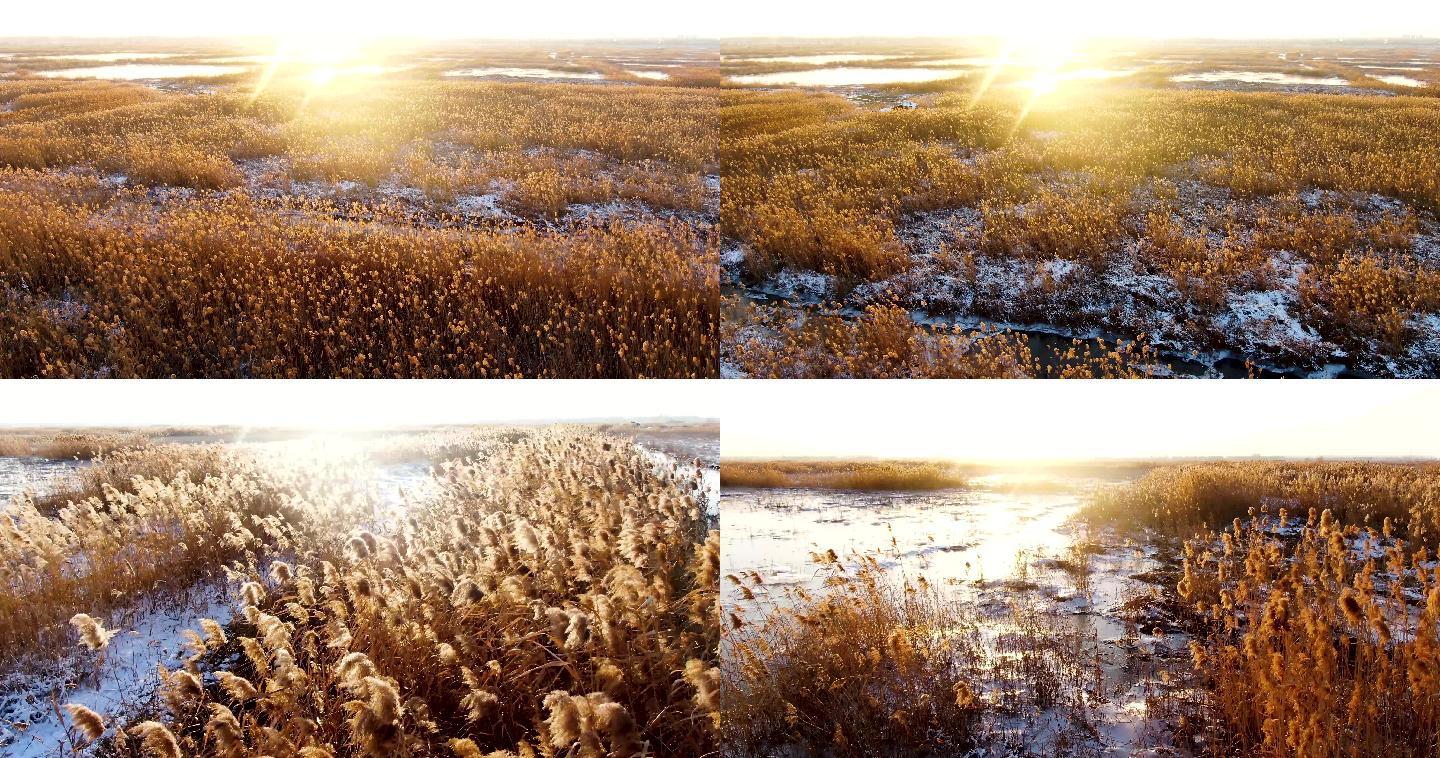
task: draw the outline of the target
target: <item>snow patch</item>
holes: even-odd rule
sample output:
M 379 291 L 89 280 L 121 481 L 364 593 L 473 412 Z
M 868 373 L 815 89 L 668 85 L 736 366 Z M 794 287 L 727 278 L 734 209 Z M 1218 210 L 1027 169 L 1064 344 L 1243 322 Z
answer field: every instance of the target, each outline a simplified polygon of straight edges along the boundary
M 486 218 L 508 219 L 515 218 L 499 205 L 502 198 L 501 193 L 492 192 L 480 195 L 464 195 L 455 197 L 455 205 L 460 214 L 467 216 L 474 216 Z
M 581 203 L 571 204 L 567 207 L 566 216 L 575 220 L 590 223 L 601 223 L 614 219 L 622 219 L 630 217 L 644 210 L 643 206 L 621 201 L 613 201 L 604 203 Z
M 720 264 L 724 267 L 731 268 L 740 266 L 746 258 L 746 252 L 744 247 L 739 245 L 722 248 L 720 255 Z
M 1286 345 L 1315 346 L 1322 340 L 1314 329 L 1303 324 L 1289 312 L 1294 305 L 1295 296 L 1291 291 L 1273 290 L 1232 293 L 1227 301 L 1231 312 L 1219 320 L 1255 343 Z
M 81 648 L 57 662 L 37 661 L 0 681 L 0 720 L 11 726 L 0 731 L 0 747 L 9 758 L 36 758 L 60 754 L 66 750 L 68 720 L 56 713 L 56 704 L 79 703 L 101 714 L 112 731 L 156 703 L 161 684 L 156 667 L 179 668 L 187 656 L 183 631 L 199 629 L 200 618 L 211 618 L 225 626 L 233 613 L 221 585 L 200 586 L 185 602 L 147 600 L 128 610 L 101 620 L 108 627 L 118 630 L 102 657 Z
M 833 292 L 834 277 L 816 272 L 798 272 L 791 269 L 784 269 L 771 278 L 766 287 L 766 293 L 794 302 L 815 303 L 822 301 Z

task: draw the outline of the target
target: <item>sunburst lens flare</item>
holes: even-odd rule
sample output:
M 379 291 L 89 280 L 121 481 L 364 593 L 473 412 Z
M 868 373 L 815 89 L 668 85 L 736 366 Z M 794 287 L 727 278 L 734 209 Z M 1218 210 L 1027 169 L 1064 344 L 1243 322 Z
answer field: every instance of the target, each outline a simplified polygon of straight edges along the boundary
M 251 106 L 257 101 L 259 97 L 265 93 L 274 79 L 280 65 L 278 57 L 272 59 L 267 65 L 264 70 L 252 91 L 250 99 Z
M 1015 52 L 1014 42 L 1007 42 L 999 51 L 992 61 L 990 66 L 971 99 L 970 106 L 975 107 L 998 77 L 1002 69 L 1008 65 Z
M 263 57 L 266 63 L 252 90 L 251 103 L 280 82 L 295 82 L 306 89 L 306 101 L 317 90 L 331 86 L 339 79 L 382 74 L 392 70 L 383 65 L 371 42 L 365 37 L 318 25 L 297 24 L 295 30 L 274 39 L 271 52 Z

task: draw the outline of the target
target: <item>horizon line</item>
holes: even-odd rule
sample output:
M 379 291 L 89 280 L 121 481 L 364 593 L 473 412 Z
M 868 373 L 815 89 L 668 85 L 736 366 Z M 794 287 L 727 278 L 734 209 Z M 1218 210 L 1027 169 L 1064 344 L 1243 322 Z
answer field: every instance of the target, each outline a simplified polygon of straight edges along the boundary
M 1440 462 L 1440 454 L 1339 455 L 1271 454 L 1205 454 L 1162 456 L 1102 456 L 1071 458 L 967 458 L 911 456 L 896 457 L 886 456 L 813 456 L 805 455 L 783 456 L 725 456 L 722 449 L 721 464 L 728 462 L 846 462 L 949 463 L 959 465 L 1025 464 L 1030 465 L 1042 464 L 1057 465 L 1097 463 L 1129 464 L 1163 462 L 1248 461 L 1260 460 L 1281 461 L 1327 461 L 1334 462 L 1357 461 L 1414 462 L 1419 463 Z
M 433 43 L 598 42 L 676 41 L 696 42 L 777 41 L 792 40 L 815 41 L 951 41 L 1004 39 L 1009 35 L 998 33 L 978 33 L 965 35 L 918 34 L 914 35 L 831 35 L 784 34 L 654 35 L 588 37 L 530 37 L 512 36 L 478 37 L 382 36 L 364 39 L 369 43 L 402 42 Z M 1175 36 L 1153 35 L 1097 35 L 1082 37 L 1083 41 L 1217 42 L 1338 42 L 1354 41 L 1377 42 L 1440 42 L 1440 34 L 1420 34 L 1308 36 Z M 0 42 L 21 41 L 172 41 L 203 42 L 273 40 L 276 35 L 254 34 L 229 35 L 217 34 L 164 34 L 160 35 L 110 34 L 97 35 L 44 33 L 0 36 Z

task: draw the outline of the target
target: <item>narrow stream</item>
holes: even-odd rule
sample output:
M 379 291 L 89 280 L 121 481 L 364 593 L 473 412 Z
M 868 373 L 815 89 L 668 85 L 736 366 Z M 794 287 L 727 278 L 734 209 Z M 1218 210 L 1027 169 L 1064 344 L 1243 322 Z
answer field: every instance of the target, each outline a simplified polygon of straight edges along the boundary
M 1067 364 L 1063 357 L 1076 348 L 1076 339 L 1093 354 L 1102 354 L 1131 342 L 1117 335 L 1075 337 L 1064 334 L 1062 329 L 1027 328 L 1016 325 L 994 324 L 1010 332 L 1026 336 L 1037 361 L 1043 368 L 1059 368 Z M 1204 363 L 1182 355 L 1161 351 L 1160 358 L 1175 376 L 1187 378 L 1251 378 L 1251 371 L 1243 359 L 1229 355 L 1218 356 L 1213 363 Z M 912 318 L 917 325 L 933 333 L 955 334 L 955 325 L 961 325 L 960 333 L 971 336 L 984 334 L 980 329 L 967 327 L 959 318 L 929 316 L 920 312 L 912 312 Z M 780 307 L 783 299 L 759 288 L 722 284 L 722 297 L 739 297 L 746 304 Z M 1303 370 L 1256 366 L 1255 376 L 1259 378 L 1306 378 L 1311 374 Z M 819 312 L 807 311 L 808 318 L 855 320 L 863 315 L 860 309 L 847 307 Z M 1337 378 L 1362 378 L 1347 369 L 1337 374 Z

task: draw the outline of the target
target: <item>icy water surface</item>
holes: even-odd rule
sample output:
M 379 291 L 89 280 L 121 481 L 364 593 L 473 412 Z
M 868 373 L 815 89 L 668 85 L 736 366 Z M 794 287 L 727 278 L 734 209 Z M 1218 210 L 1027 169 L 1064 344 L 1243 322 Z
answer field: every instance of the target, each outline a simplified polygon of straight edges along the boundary
M 598 72 L 574 72 L 540 68 L 496 67 L 474 68 L 458 69 L 444 72 L 443 76 L 450 77 L 482 78 L 487 77 L 535 78 L 544 79 L 569 79 L 602 80 L 606 77 Z
M 841 63 L 888 60 L 896 56 L 868 54 L 823 54 L 821 55 L 805 55 L 761 57 L 726 59 L 741 62 L 774 63 L 788 63 L 812 65 L 825 65 Z
M 1394 85 L 1417 88 L 1426 86 L 1426 82 L 1410 77 L 1398 75 L 1380 75 L 1372 78 Z
M 41 76 L 52 78 L 83 79 L 133 80 L 191 78 L 205 78 L 218 77 L 245 71 L 247 67 L 226 65 L 147 64 L 128 64 L 122 65 L 77 68 L 36 72 Z
M 1002 580 L 1014 576 L 1019 552 L 1059 552 L 1072 541 L 1065 523 L 1081 504 L 1076 494 L 1003 495 L 992 491 L 950 490 L 930 493 L 794 490 L 725 489 L 721 499 L 723 573 L 758 570 L 769 585 L 815 584 L 815 572 L 808 556 L 833 549 L 840 557 L 886 550 L 889 566 L 911 573 L 925 573 L 927 577 Z M 734 586 L 726 583 L 726 598 L 736 599 Z
M 1180 82 L 1215 82 L 1234 81 L 1251 84 L 1285 84 L 1331 86 L 1347 86 L 1348 82 L 1344 78 L 1334 77 L 1304 76 L 1273 72 L 1239 71 L 1215 71 L 1199 73 L 1178 75 L 1171 77 L 1171 81 Z
M 667 469 L 673 466 L 682 475 L 688 477 L 698 471 L 700 478 L 700 488 L 697 493 L 699 502 L 713 519 L 718 521 L 720 497 L 719 463 L 720 451 L 720 438 L 718 434 L 698 431 L 691 433 L 665 433 L 660 431 L 643 429 L 628 433 L 632 438 L 656 463 L 659 468 Z M 621 430 L 613 430 L 617 433 L 627 433 Z
M 746 85 L 784 85 L 825 87 L 932 81 L 962 76 L 964 72 L 953 69 L 931 68 L 875 68 L 838 67 L 813 70 L 734 76 L 731 81 Z
M 979 67 L 987 68 L 996 67 L 1035 68 L 1035 63 L 1021 58 L 1000 56 L 969 56 L 920 61 L 920 65 L 933 66 Z M 1063 65 L 1073 65 L 1090 57 L 1082 53 L 1073 53 L 1060 57 L 1058 62 Z
M 210 58 L 205 59 L 205 63 L 216 64 L 248 64 L 271 63 L 282 63 L 287 59 L 283 56 L 273 55 L 243 55 L 241 56 L 230 56 Z
M 925 61 L 925 65 L 936 66 L 981 67 L 1003 66 L 1010 65 L 1010 62 L 1002 58 L 992 57 L 959 57 Z
M 180 57 L 184 53 L 155 53 L 133 52 L 114 52 L 112 53 L 73 54 L 37 56 L 46 60 L 64 60 L 98 62 L 117 62 L 130 60 L 157 59 Z
M 1142 578 L 1163 567 L 1156 547 L 1129 543 L 1110 534 L 1092 534 L 1072 520 L 1097 481 L 1080 478 L 1033 488 L 1034 481 L 1006 474 L 977 478 L 971 487 L 930 493 L 727 489 L 721 495 L 722 576 L 758 572 L 769 589 L 764 599 L 785 602 L 779 588 L 798 585 L 815 592 L 824 591 L 810 555 L 834 550 L 847 565 L 855 554 L 875 554 L 894 579 L 923 575 L 932 585 L 942 586 L 983 613 L 1012 602 L 1031 602 L 1086 644 L 1085 660 L 1095 660 L 1105 695 L 1093 702 L 1093 724 L 1078 729 L 1057 712 L 1041 711 L 1022 716 L 998 715 L 997 732 L 1040 755 L 1061 754 L 1118 756 L 1175 754 L 1154 748 L 1170 741 L 1166 726 L 1147 712 L 1146 696 L 1169 685 L 1169 674 L 1185 664 L 1188 639 L 1164 617 L 1136 600 L 1156 597 L 1157 587 Z M 1087 588 L 1083 592 L 1072 575 L 1059 569 L 1057 559 L 1073 558 L 1070 548 L 1079 540 L 1091 541 Z M 746 602 L 732 581 L 722 581 L 722 606 L 754 621 L 766 606 Z M 987 639 L 1000 637 L 1010 628 L 1001 615 L 981 628 Z
M 24 492 L 35 494 L 44 494 L 53 488 L 55 480 L 85 464 L 78 461 L 54 461 L 40 458 L 24 457 L 0 457 L 0 509 L 12 498 Z

